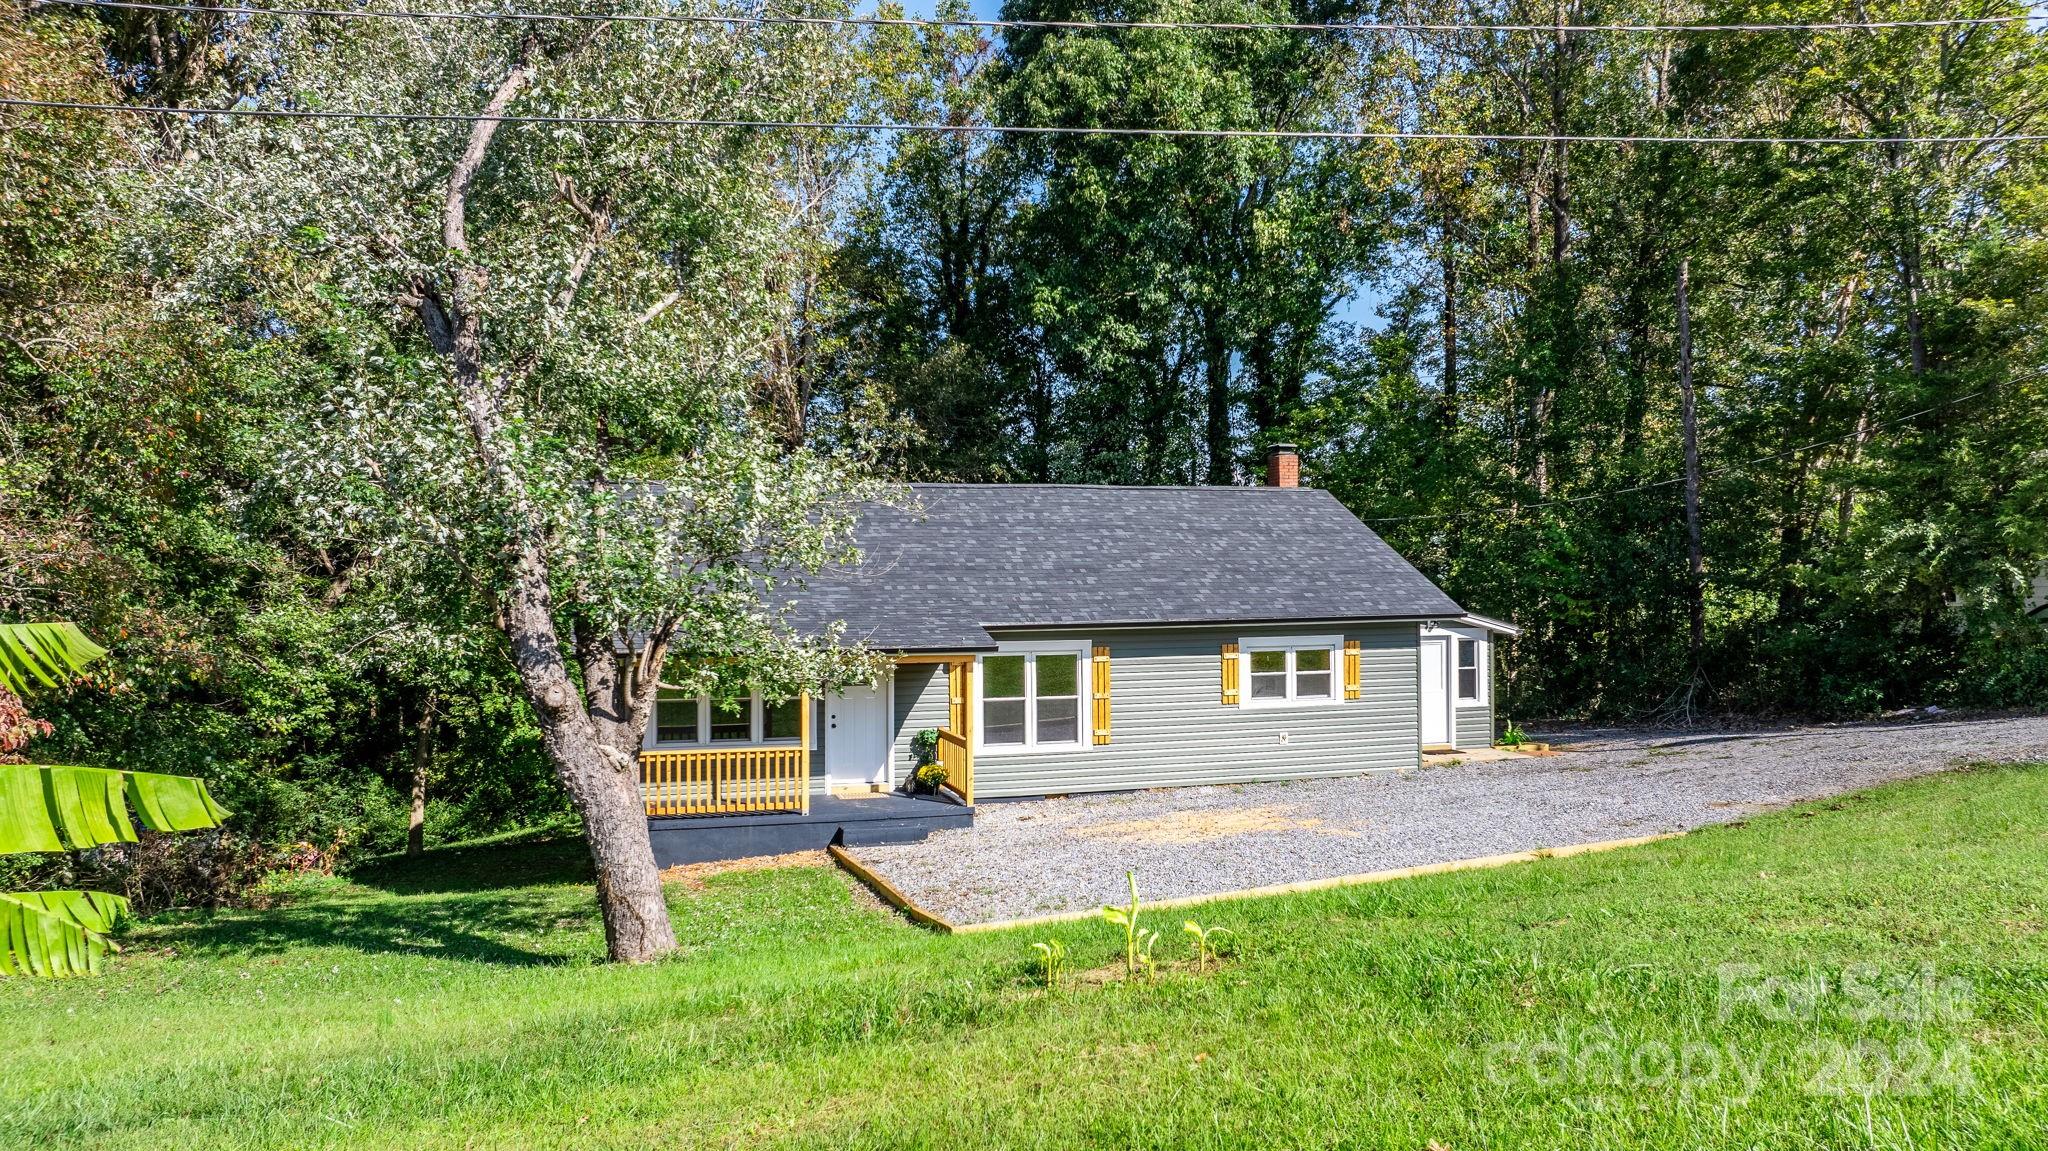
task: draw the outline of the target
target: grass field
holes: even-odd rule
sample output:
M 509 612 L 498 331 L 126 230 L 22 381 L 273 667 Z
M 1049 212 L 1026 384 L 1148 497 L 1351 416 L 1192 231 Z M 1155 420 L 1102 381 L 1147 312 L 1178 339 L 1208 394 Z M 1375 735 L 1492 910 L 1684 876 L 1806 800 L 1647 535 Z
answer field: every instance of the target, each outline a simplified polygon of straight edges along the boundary
M 1951 773 L 1622 852 L 1197 909 L 1196 917 L 1234 930 L 1240 954 L 1207 976 L 1171 966 L 1152 983 L 1088 979 L 1050 996 L 1038 987 L 1030 944 L 1051 931 L 936 937 L 883 912 L 825 868 L 736 873 L 671 892 L 683 954 L 648 968 L 606 967 L 576 843 L 477 846 L 296 887 L 282 910 L 168 919 L 138 931 L 107 977 L 56 984 L 0 981 L 0 1144 L 42 1147 L 1097 1147 L 1684 1148 L 2039 1147 L 2048 1142 L 2048 766 Z M 1079 971 L 1111 966 L 1119 947 L 1107 924 L 1059 928 Z M 1160 913 L 1161 958 L 1184 958 L 1183 913 Z

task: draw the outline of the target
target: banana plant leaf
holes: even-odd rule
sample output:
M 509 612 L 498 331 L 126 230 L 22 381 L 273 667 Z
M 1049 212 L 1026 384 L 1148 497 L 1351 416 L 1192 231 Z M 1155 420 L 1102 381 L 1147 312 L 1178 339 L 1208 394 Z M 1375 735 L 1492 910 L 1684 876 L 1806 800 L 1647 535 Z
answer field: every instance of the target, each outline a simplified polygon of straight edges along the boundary
M 133 842 L 137 838 L 124 801 L 124 771 L 83 767 L 50 767 L 44 769 L 46 796 L 60 823 L 60 830 L 71 847 L 81 848 L 114 842 Z
M 82 849 L 109 843 L 135 841 L 136 834 L 127 809 L 131 802 L 145 827 L 160 832 L 193 830 L 218 826 L 230 814 L 214 800 L 203 781 L 193 777 L 70 766 L 0 765 L 0 853 Z
M 230 814 L 213 799 L 204 782 L 194 777 L 136 772 L 128 772 L 127 777 L 127 794 L 146 826 L 153 831 L 187 831 L 219 826 Z
M 42 768 L 9 765 L 0 767 L 0 854 L 64 850 L 65 845 L 57 831 L 57 817 L 48 799 Z
M 105 655 L 106 651 L 70 622 L 0 623 L 0 686 L 21 695 L 35 685 L 56 686 L 82 672 L 89 664 Z
M 47 978 L 97 973 L 106 954 L 120 950 L 105 934 L 126 918 L 128 905 L 121 897 L 99 892 L 68 891 L 62 892 L 0 894 L 0 975 L 30 975 Z
M 25 903 L 42 911 L 63 918 L 84 929 L 104 934 L 118 929 L 131 918 L 130 903 L 125 897 L 93 890 L 59 891 L 23 893 L 5 893 L 6 897 Z

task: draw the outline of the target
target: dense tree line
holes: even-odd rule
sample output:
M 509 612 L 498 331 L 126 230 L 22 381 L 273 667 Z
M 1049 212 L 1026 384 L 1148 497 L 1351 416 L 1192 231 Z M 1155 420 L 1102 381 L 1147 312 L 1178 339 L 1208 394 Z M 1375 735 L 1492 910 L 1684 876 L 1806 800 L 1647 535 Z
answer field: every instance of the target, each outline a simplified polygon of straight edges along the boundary
M 2048 650 L 2023 609 L 2048 547 L 2044 220 L 2048 151 L 2034 145 L 1716 146 L 1509 140 L 1318 140 L 906 136 L 872 178 L 833 266 L 845 333 L 839 387 L 887 386 L 919 437 L 899 465 L 908 477 L 1160 483 L 1246 483 L 1270 441 L 1304 444 L 1308 471 L 1465 602 L 1530 625 L 1509 655 L 1512 706 L 1524 715 L 1635 717 L 1720 710 L 1843 715 L 1919 703 L 2018 705 L 2048 700 Z M 1083 35 L 1014 29 L 1000 42 L 933 32 L 902 51 L 914 81 L 898 116 L 953 122 L 1277 130 L 1357 129 L 1496 136 L 1959 137 L 2037 131 L 2048 121 L 2048 46 L 2039 30 L 2013 25 L 1693 36 L 1578 31 L 1301 33 L 1136 29 Z M 1097 5 L 1018 0 L 1005 13 L 1019 18 L 1529 25 L 1878 19 L 1953 14 L 1927 6 L 1679 6 L 1495 3 Z M 1690 362 L 1698 483 L 1687 485 L 1680 359 Z
M 1822 146 L 911 133 L 863 140 L 823 132 L 723 133 L 692 142 L 625 130 L 517 138 L 482 174 L 474 229 L 495 267 L 537 269 L 493 314 L 506 363 L 540 398 L 516 414 L 526 478 L 551 492 L 588 461 L 710 492 L 722 475 L 815 477 L 792 459 L 893 478 L 1141 483 L 1256 483 L 1268 443 L 1301 443 L 1306 469 L 1468 605 L 1529 625 L 1507 656 L 1514 716 L 1631 718 L 1724 711 L 1855 716 L 1902 705 L 2048 704 L 2048 632 L 2024 610 L 2048 537 L 2048 147 L 1973 143 Z M 205 775 L 262 835 L 399 848 L 422 764 L 430 839 L 567 816 L 478 551 L 431 538 L 427 528 L 489 518 L 422 462 L 460 456 L 450 423 L 405 439 L 443 359 L 403 284 L 446 267 L 415 238 L 456 155 L 451 127 L 400 132 L 10 108 L 0 126 L 0 617 L 75 619 L 115 648 L 103 680 L 59 705 L 56 757 Z M 0 89 L 27 98 L 204 106 L 244 99 L 479 108 L 520 52 L 533 52 L 548 108 L 751 108 L 767 118 L 1507 136 L 1948 136 L 2042 132 L 2048 116 L 2048 41 L 2024 24 L 1721 36 L 1565 32 L 1554 25 L 1950 16 L 1929 5 L 1332 4 L 1214 0 L 1114 5 L 1012 0 L 1013 18 L 1553 25 L 1522 33 L 912 29 L 706 30 L 660 42 L 605 26 L 577 41 L 218 13 L 44 11 L 0 17 Z M 560 576 L 586 638 L 652 604 L 615 540 L 556 552 L 555 562 L 638 590 L 607 600 Z M 726 573 L 671 609 L 742 617 L 744 574 Z M 589 540 L 598 507 L 564 498 L 550 511 L 553 538 Z M 551 308 L 568 275 L 591 284 L 571 322 Z M 751 430 L 752 440 L 695 437 L 690 421 Z M 792 652 L 725 635 L 772 664 Z

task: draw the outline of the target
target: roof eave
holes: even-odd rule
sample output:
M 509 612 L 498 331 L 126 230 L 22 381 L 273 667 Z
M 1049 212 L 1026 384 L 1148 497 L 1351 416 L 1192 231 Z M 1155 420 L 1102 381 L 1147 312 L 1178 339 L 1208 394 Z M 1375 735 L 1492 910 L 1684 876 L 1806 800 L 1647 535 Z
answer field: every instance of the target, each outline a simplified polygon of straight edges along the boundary
M 1475 627 L 1513 638 L 1522 634 L 1522 628 L 1507 622 L 1474 613 L 1467 612 L 1456 618 L 1455 622 L 1464 626 Z
M 988 631 L 1052 631 L 1153 629 L 1158 630 L 1210 629 L 1222 627 L 1291 625 L 1308 626 L 1420 623 L 1467 618 L 1449 613 L 1429 614 L 1404 613 L 1392 615 L 1233 617 L 1194 620 L 1178 619 L 1090 620 L 1019 623 L 986 623 L 981 626 Z M 1513 630 L 1509 625 L 1495 622 L 1495 627 Z

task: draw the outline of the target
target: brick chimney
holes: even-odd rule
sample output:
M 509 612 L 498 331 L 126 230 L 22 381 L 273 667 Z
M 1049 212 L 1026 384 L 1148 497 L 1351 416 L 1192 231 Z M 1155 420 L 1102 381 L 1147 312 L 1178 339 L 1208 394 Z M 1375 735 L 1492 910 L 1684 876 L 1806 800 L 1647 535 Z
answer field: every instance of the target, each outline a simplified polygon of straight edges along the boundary
M 1300 457 L 1296 445 L 1289 443 L 1272 444 L 1267 450 L 1265 480 L 1265 486 L 1291 488 L 1298 487 L 1300 478 Z

